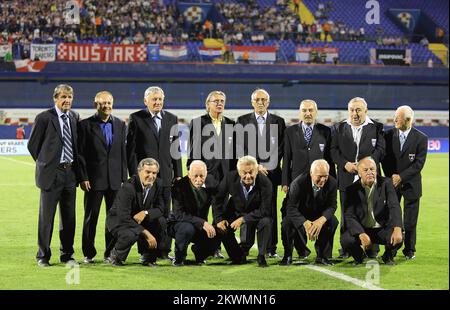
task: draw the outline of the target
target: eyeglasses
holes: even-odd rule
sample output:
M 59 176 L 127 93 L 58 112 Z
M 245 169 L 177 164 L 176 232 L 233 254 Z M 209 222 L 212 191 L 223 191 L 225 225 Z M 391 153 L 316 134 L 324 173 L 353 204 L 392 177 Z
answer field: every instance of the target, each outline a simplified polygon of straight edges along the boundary
M 216 100 L 212 100 L 208 101 L 211 102 L 217 105 L 217 104 L 221 103 L 224 104 L 225 102 L 225 100 L 221 99 L 217 99 Z

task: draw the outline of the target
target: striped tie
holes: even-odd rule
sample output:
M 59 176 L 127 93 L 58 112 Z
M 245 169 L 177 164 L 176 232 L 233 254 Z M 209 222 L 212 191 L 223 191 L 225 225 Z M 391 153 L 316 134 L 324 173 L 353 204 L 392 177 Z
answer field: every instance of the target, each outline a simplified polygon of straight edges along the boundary
M 63 126 L 63 152 L 64 154 L 63 158 L 65 163 L 72 163 L 73 161 L 73 157 L 72 140 L 68 122 L 68 115 L 64 114 L 60 117 L 62 117 L 64 125 Z
M 307 144 L 311 143 L 310 142 L 310 140 L 312 136 L 312 130 L 310 126 L 306 126 L 304 136 L 304 138 Z

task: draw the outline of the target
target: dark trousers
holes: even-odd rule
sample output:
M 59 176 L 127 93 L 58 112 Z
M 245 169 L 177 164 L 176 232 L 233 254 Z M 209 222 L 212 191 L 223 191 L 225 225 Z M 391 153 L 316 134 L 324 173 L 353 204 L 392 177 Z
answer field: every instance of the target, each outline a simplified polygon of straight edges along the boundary
M 175 222 L 170 224 L 168 229 L 169 235 L 175 239 L 175 258 L 178 260 L 184 261 L 187 255 L 187 251 L 189 243 L 194 243 L 192 248 L 196 259 L 196 261 L 201 261 L 214 254 L 214 252 L 217 248 L 218 244 L 223 243 L 228 254 L 232 261 L 238 261 L 242 259 L 243 253 L 238 244 L 235 238 L 234 231 L 230 229 L 225 232 L 221 232 L 215 225 L 216 235 L 214 238 L 209 238 L 204 230 L 197 230 L 192 223 L 186 222 Z
M 143 228 L 148 230 L 155 238 L 157 242 L 157 249 L 150 249 L 147 242 L 142 234 L 137 233 L 135 229 L 127 228 L 117 229 L 112 232 L 114 239 L 114 246 L 111 252 L 111 258 L 120 260 L 121 261 L 125 261 L 132 246 L 137 242 L 139 247 L 142 249 L 142 254 L 145 262 L 155 262 L 160 248 L 160 241 L 164 238 L 166 238 L 167 230 L 167 223 L 164 217 L 160 217 L 151 222 L 145 221 L 141 224 Z
M 299 236 L 295 234 L 293 238 L 293 243 L 296 250 L 300 258 L 301 257 L 308 257 L 311 252 L 306 243 L 302 243 L 299 239 Z M 289 198 L 289 193 L 287 193 L 286 196 L 283 201 L 281 211 L 282 217 L 283 220 L 286 216 L 287 210 L 286 212 L 287 205 Z M 282 238 L 283 240 L 283 235 Z
M 82 247 L 83 253 L 85 257 L 92 258 L 96 256 L 97 252 L 95 246 L 96 229 L 103 197 L 105 198 L 106 209 L 106 213 L 108 213 L 114 201 L 117 191 L 109 189 L 101 191 L 91 190 L 84 193 L 84 220 L 83 224 Z M 113 237 L 105 226 L 105 249 L 104 258 L 109 257 L 111 248 L 110 245 Z
M 278 229 L 277 225 L 278 221 L 277 213 L 278 215 L 277 204 L 277 199 L 278 187 L 277 185 L 272 183 L 273 184 L 272 189 L 272 200 L 271 207 L 272 215 L 271 213 L 272 221 L 271 236 L 269 244 L 268 249 L 267 248 L 268 253 L 276 253 L 278 240 Z
M 419 210 L 420 199 L 414 199 L 410 200 L 403 197 L 404 203 L 403 211 L 404 211 L 403 217 L 404 233 L 404 246 L 403 253 L 405 254 L 412 253 L 416 252 L 416 230 L 418 218 Z M 402 193 L 397 193 L 398 198 L 399 202 L 401 201 Z
M 372 244 L 379 244 L 385 246 L 385 251 L 384 255 L 391 258 L 394 258 L 397 250 L 401 247 L 401 243 L 393 247 L 390 240 L 392 235 L 393 229 L 391 228 L 383 227 L 381 228 L 366 228 L 365 232 L 371 240 Z M 358 235 L 351 235 L 348 230 L 341 235 L 341 244 L 346 251 L 357 261 L 362 261 L 366 254 L 361 246 L 361 242 Z
M 41 190 L 40 197 L 39 219 L 38 226 L 38 251 L 36 255 L 36 259 L 41 259 L 50 260 L 51 254 L 50 246 L 54 223 L 57 205 L 59 201 L 60 221 L 59 227 L 60 247 L 60 260 L 64 261 L 70 258 L 74 252 L 73 245 L 74 241 L 76 217 L 75 211 L 76 201 L 76 177 L 74 171 L 70 168 L 65 169 L 57 168 L 55 180 L 50 190 Z
M 272 220 L 270 217 L 264 217 L 258 221 L 246 223 L 243 224 L 240 229 L 240 238 L 241 240 L 240 245 L 244 253 L 248 255 L 249 252 L 254 243 L 255 239 L 255 232 L 257 232 L 258 255 L 266 255 L 271 236 Z
M 308 241 L 306 231 L 303 225 L 300 225 L 300 223 L 296 223 L 296 219 L 289 217 L 285 217 L 282 222 L 282 237 L 284 249 L 284 256 L 292 256 L 293 246 L 293 241 L 296 236 L 300 243 L 300 247 L 306 248 L 307 242 Z M 332 258 L 332 254 L 333 246 L 334 235 L 338 225 L 338 220 L 334 215 L 329 221 L 325 222 L 315 243 L 315 247 L 317 255 L 317 258 L 324 258 L 328 259 Z

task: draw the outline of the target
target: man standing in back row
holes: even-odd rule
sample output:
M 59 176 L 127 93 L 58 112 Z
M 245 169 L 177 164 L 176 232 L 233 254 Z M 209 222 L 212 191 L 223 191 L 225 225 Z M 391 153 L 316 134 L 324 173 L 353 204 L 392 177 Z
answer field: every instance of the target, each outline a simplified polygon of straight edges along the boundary
M 403 253 L 407 259 L 414 259 L 416 250 L 416 229 L 418 217 L 420 197 L 422 196 L 422 191 L 421 172 L 425 164 L 428 146 L 428 139 L 426 135 L 412 126 L 414 118 L 414 111 L 408 106 L 401 106 L 396 110 L 394 119 L 395 127 L 387 131 L 385 136 L 386 140 L 386 156 L 382 162 L 383 170 L 386 176 L 391 178 L 396 191 L 399 203 L 403 195 L 404 203 L 404 226 L 405 236 Z

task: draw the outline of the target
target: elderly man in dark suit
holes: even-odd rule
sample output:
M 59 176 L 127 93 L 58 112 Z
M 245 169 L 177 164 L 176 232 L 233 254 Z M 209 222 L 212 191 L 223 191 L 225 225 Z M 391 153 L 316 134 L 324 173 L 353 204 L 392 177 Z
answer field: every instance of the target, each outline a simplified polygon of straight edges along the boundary
M 186 258 L 189 243 L 194 243 L 192 249 L 195 255 L 196 263 L 203 264 L 205 259 L 214 253 L 217 248 L 219 242 L 222 240 L 234 264 L 235 263 L 245 263 L 242 251 L 239 246 L 235 238 L 234 233 L 230 229 L 224 234 L 217 231 L 217 227 L 208 223 L 208 216 L 212 200 L 212 196 L 217 189 L 214 178 L 207 175 L 207 168 L 205 163 L 198 160 L 193 160 L 190 165 L 188 175 L 175 182 L 172 188 L 172 195 L 174 203 L 173 207 L 173 211 L 169 219 L 168 231 L 171 237 L 175 238 L 175 259 L 172 264 L 175 266 L 183 266 Z
M 105 197 L 106 212 L 108 212 L 122 183 L 127 180 L 127 167 L 125 143 L 126 139 L 126 126 L 124 122 L 111 114 L 113 109 L 113 95 L 109 92 L 103 91 L 96 94 L 94 101 L 94 107 L 98 110 L 96 114 L 80 122 L 78 138 L 79 149 L 80 185 L 84 192 L 84 216 L 82 246 L 85 263 L 93 263 L 96 254 L 95 241 L 96 229 L 102 201 Z M 105 227 L 105 248 L 104 259 L 108 261 L 112 236 Z
M 147 158 L 140 161 L 137 167 L 137 174 L 124 183 L 117 194 L 112 207 L 109 211 L 107 216 L 106 223 L 108 229 L 114 237 L 114 245 L 110 255 L 111 264 L 115 266 L 121 266 L 126 259 L 132 246 L 136 241 L 141 244 L 142 254 L 141 261 L 143 265 L 151 267 L 156 266 L 157 252 L 161 243 L 167 236 L 167 223 L 164 216 L 162 179 L 157 178 L 159 170 L 159 164 L 155 159 Z
M 403 218 L 404 224 L 405 236 L 403 253 L 407 259 L 414 259 L 416 250 L 416 229 L 418 217 L 420 197 L 422 196 L 422 191 L 421 172 L 424 166 L 426 160 L 428 145 L 428 137 L 423 133 L 412 126 L 414 115 L 414 111 L 408 106 L 401 106 L 396 110 L 394 119 L 395 127 L 387 131 L 385 136 L 386 142 L 386 156 L 382 162 L 383 171 L 387 177 L 391 177 L 394 186 L 397 192 L 399 202 L 403 196 L 404 204 L 404 214 Z
M 28 144 L 28 149 L 36 164 L 36 185 L 41 189 L 40 198 L 38 233 L 38 244 L 39 248 L 36 257 L 39 266 L 48 267 L 51 254 L 50 246 L 57 204 L 60 206 L 60 261 L 64 263 L 75 263 L 73 256 L 74 251 L 73 246 L 75 230 L 75 210 L 77 177 L 76 173 L 78 152 L 77 147 L 77 123 L 80 115 L 71 110 L 73 99 L 73 90 L 71 86 L 64 84 L 60 84 L 55 89 L 53 95 L 54 107 L 37 115 L 33 127 Z
M 299 176 L 291 183 L 289 193 L 289 198 L 287 206 L 287 214 L 282 223 L 282 231 L 283 243 L 285 251 L 281 264 L 289 266 L 292 262 L 292 247 L 294 235 L 300 240 L 302 248 L 305 248 L 308 239 L 315 242 L 315 246 L 317 254 L 316 263 L 326 265 L 334 265 L 331 261 L 334 235 L 339 222 L 334 215 L 337 207 L 337 182 L 334 177 L 329 175 L 329 164 L 324 159 L 318 159 L 311 164 L 310 173 L 304 173 Z
M 254 157 L 248 155 L 240 158 L 237 164 L 237 171 L 231 172 L 221 181 L 213 206 L 213 213 L 217 227 L 222 232 L 226 232 L 229 230 L 235 231 L 240 228 L 241 247 L 246 257 L 251 247 L 253 246 L 255 238 L 255 231 L 257 231 L 257 237 L 258 251 L 257 262 L 260 267 L 268 267 L 265 257 L 270 242 L 272 221 L 271 214 L 272 185 L 269 179 L 263 174 L 258 172 L 258 163 Z
M 270 97 L 267 91 L 263 89 L 256 89 L 251 96 L 251 103 L 254 109 L 254 112 L 240 116 L 237 120 L 236 124 L 240 124 L 244 127 L 239 129 L 236 140 L 237 146 L 236 153 L 238 157 L 244 155 L 251 155 L 255 157 L 259 164 L 259 172 L 267 176 L 272 183 L 272 234 L 268 252 L 269 257 L 275 258 L 279 256 L 276 251 L 278 240 L 277 217 L 277 199 L 278 187 L 281 183 L 281 168 L 280 164 L 283 154 L 283 140 L 285 128 L 286 128 L 284 119 L 267 111 L 270 103 Z
M 345 212 L 343 208 L 345 198 L 346 188 L 359 179 L 356 166 L 358 161 L 363 158 L 370 156 L 375 160 L 379 172 L 379 164 L 385 154 L 385 142 L 383 129 L 383 125 L 369 118 L 367 115 L 368 110 L 367 103 L 364 98 L 356 97 L 349 101 L 348 106 L 348 119 L 334 125 L 332 132 L 331 153 L 332 158 L 338 169 L 338 187 L 340 192 L 341 212 L 341 234 L 345 229 L 345 222 L 343 216 Z M 369 250 L 369 257 L 376 257 L 378 250 L 377 246 L 373 250 Z M 348 257 L 348 253 L 345 253 L 341 248 L 340 253 L 342 258 Z
M 160 87 L 152 86 L 145 91 L 144 98 L 144 102 L 147 108 L 131 114 L 129 119 L 129 123 L 126 148 L 127 152 L 128 167 L 130 176 L 136 173 L 137 163 L 144 158 L 148 157 L 153 158 L 159 162 L 160 166 L 159 178 L 162 180 L 164 205 L 163 204 L 164 216 L 168 218 L 170 209 L 171 195 L 171 186 L 173 181 L 182 177 L 182 165 L 179 141 L 178 117 L 171 113 L 163 110 L 165 97 L 164 92 Z M 170 240 L 165 240 L 161 246 L 162 256 L 167 258 L 168 253 L 170 250 Z
M 188 167 L 193 160 L 202 160 L 207 166 L 207 172 L 210 177 L 214 178 L 217 184 L 231 171 L 235 170 L 235 146 L 234 121 L 228 118 L 223 115 L 226 102 L 226 95 L 221 91 L 216 90 L 209 93 L 205 102 L 207 113 L 199 117 L 193 119 L 190 124 L 189 149 L 189 154 L 187 162 Z M 214 255 L 217 258 L 224 258 L 219 247 Z
M 401 210 L 393 184 L 391 179 L 378 176 L 376 163 L 371 157 L 367 157 L 360 160 L 357 165 L 357 169 L 360 179 L 347 188 L 344 202 L 345 206 L 345 212 L 346 230 L 341 236 L 341 243 L 344 249 L 350 253 L 354 258 L 356 264 L 361 264 L 366 256 L 366 252 L 372 244 L 380 244 L 385 246 L 385 251 L 382 257 L 383 262 L 388 265 L 393 265 L 395 256 L 397 249 L 401 247 L 402 241 L 402 225 Z
M 299 113 L 299 124 L 288 127 L 285 132 L 282 178 L 282 189 L 287 194 L 289 189 L 290 183 L 300 175 L 304 173 L 309 173 L 312 162 L 318 159 L 325 159 L 329 164 L 329 175 L 336 177 L 335 166 L 331 158 L 330 152 L 331 136 L 331 129 L 324 125 L 316 122 L 318 111 L 316 102 L 310 99 L 306 99 L 300 102 Z M 310 254 L 310 250 L 305 246 L 300 246 L 295 238 L 294 243 L 300 258 L 305 258 Z M 286 205 L 289 198 L 287 195 L 283 202 L 282 215 L 284 216 L 286 212 Z

